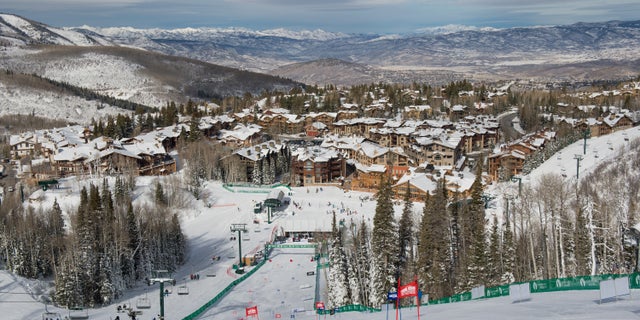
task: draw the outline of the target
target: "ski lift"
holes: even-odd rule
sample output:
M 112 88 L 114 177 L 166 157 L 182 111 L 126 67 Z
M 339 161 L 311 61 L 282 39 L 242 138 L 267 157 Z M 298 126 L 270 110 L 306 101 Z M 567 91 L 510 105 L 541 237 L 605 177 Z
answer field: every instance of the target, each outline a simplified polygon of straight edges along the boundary
M 185 285 L 181 285 L 183 286 L 178 287 L 177 294 L 180 295 L 187 295 L 189 294 L 189 290 L 187 286 Z
M 62 320 L 62 315 L 61 317 L 60 313 L 55 312 L 51 312 L 47 310 L 47 306 L 45 303 L 45 311 L 42 315 L 42 320 Z
M 70 308 L 69 311 L 68 319 L 73 320 L 82 320 L 89 319 L 88 310 L 80 307 L 73 307 L 75 308 Z
M 138 298 L 136 302 L 136 307 L 139 309 L 149 309 L 151 306 L 150 300 L 149 298 L 145 296 L 145 297 Z

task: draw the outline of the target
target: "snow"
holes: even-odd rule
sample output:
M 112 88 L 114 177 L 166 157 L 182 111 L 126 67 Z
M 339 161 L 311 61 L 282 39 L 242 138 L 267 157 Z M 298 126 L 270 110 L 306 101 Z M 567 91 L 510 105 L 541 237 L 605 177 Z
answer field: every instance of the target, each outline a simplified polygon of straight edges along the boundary
M 55 92 L 30 88 L 25 88 L 17 86 L 0 83 L 0 115 L 8 115 L 21 114 L 25 115 L 33 113 L 37 116 L 62 120 L 66 120 L 72 123 L 89 124 L 92 119 L 104 119 L 109 115 L 116 116 L 117 114 L 132 113 L 131 111 L 103 104 L 98 101 L 92 100 L 88 100 L 75 96 L 61 96 Z
M 193 201 L 191 207 L 180 212 L 183 230 L 189 241 L 188 261 L 172 276 L 177 280 L 176 286 L 166 285 L 173 292 L 164 299 L 166 319 L 177 319 L 185 317 L 205 304 L 240 276 L 232 271 L 233 264 L 238 262 L 238 240 L 231 240 L 231 223 L 246 223 L 248 230 L 241 241 L 243 255 L 257 252 L 284 226 L 302 226 L 314 230 L 322 230 L 330 226 L 331 212 L 335 210 L 338 218 L 357 223 L 363 219 L 370 221 L 375 211 L 375 202 L 364 192 L 346 192 L 335 187 L 307 187 L 293 188 L 285 198 L 292 202 L 289 206 L 273 215 L 273 223 L 268 225 L 265 213 L 253 214 L 254 202 L 265 200 L 268 190 L 258 193 L 232 192 L 223 188 L 219 182 L 208 182 L 205 186 L 208 197 L 201 201 Z M 307 276 L 307 271 L 317 271 L 316 262 L 311 260 L 313 249 L 274 249 L 269 261 L 252 275 L 236 286 L 216 304 L 202 315 L 201 319 L 239 319 L 244 317 L 244 308 L 256 305 L 262 319 L 273 319 L 276 313 L 288 319 L 295 309 L 296 319 L 316 319 L 311 311 L 315 297 L 315 276 Z M 515 314 L 521 319 L 637 319 L 637 300 L 640 293 L 637 289 L 613 302 L 599 303 L 599 292 L 587 290 L 532 294 L 532 300 L 515 303 L 508 297 L 475 300 L 450 304 L 422 306 L 421 311 L 422 318 L 437 319 L 513 319 Z M 0 275 L 0 306 L 4 316 L 13 319 L 32 319 L 41 317 L 45 306 L 37 299 L 48 293 L 47 282 L 22 279 L 1 270 Z M 612 160 L 640 135 L 639 128 L 632 128 L 605 136 L 588 139 L 587 153 L 581 162 L 580 177 L 593 170 L 599 162 Z M 139 298 L 149 298 L 151 309 L 144 309 L 140 319 L 150 319 L 159 313 L 159 285 L 141 285 L 127 292 L 123 298 L 112 305 L 89 310 L 92 319 L 113 319 L 116 315 L 116 305 L 127 304 L 135 307 Z M 56 198 L 65 214 L 75 210 L 79 201 L 78 191 L 92 180 L 61 179 L 61 188 L 47 190 L 28 205 L 48 209 Z M 550 172 L 566 172 L 568 180 L 575 179 L 575 165 L 574 154 L 582 154 L 582 140 L 566 148 L 523 179 L 522 183 L 535 183 L 541 175 Z M 152 198 L 151 187 L 157 177 L 140 177 L 137 183 L 135 203 L 142 204 Z M 337 313 L 331 319 L 387 319 L 386 308 L 377 313 Z M 417 309 L 402 309 L 402 319 L 417 319 Z M 177 295 L 179 286 L 188 286 L 189 295 Z M 499 186 L 503 189 L 517 189 L 517 185 L 511 182 Z M 322 285 L 319 289 L 321 300 L 326 301 L 326 288 Z M 48 310 L 67 315 L 68 311 L 49 306 Z M 421 212 L 422 206 L 418 202 L 414 207 L 414 212 Z M 190 280 L 190 274 L 200 274 L 199 280 Z M 324 269 L 319 269 L 322 284 L 325 278 Z M 401 206 L 395 206 L 396 216 L 400 216 Z M 119 313 L 121 319 L 126 319 L 124 313 Z M 391 309 L 389 316 L 395 317 Z M 102 181 L 97 176 L 94 181 Z M 211 260 L 215 256 L 221 260 Z M 502 210 L 498 207 L 490 210 Z

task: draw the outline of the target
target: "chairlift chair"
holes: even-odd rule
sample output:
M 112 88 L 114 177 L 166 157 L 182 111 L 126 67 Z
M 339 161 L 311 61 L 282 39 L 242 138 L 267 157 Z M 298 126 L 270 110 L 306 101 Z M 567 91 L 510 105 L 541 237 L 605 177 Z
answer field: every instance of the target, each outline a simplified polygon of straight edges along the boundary
M 42 315 L 42 320 L 61 320 L 63 319 L 60 313 L 45 311 Z
M 89 319 L 88 310 L 82 308 L 76 307 L 74 308 L 70 308 L 69 311 L 68 319 L 71 320 L 82 320 Z
M 151 305 L 149 298 L 145 296 L 145 297 L 138 298 L 136 302 L 136 307 L 139 309 L 148 309 L 152 306 Z
M 187 295 L 189 294 L 189 290 L 187 286 L 185 285 L 181 285 L 183 286 L 178 287 L 178 292 L 177 290 L 178 295 Z

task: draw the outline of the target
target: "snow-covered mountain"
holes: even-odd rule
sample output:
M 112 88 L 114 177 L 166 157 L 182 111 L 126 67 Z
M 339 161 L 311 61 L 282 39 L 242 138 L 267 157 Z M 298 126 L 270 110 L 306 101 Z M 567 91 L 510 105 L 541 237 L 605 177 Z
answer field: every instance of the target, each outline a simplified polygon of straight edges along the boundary
M 497 29 L 454 25 L 420 30 L 414 33 L 402 35 L 353 34 L 331 33 L 318 30 L 294 32 L 283 30 L 255 31 L 237 28 L 225 29 L 198 28 L 166 30 L 157 29 L 107 28 L 80 27 L 72 30 L 102 34 L 117 43 L 178 55 L 238 68 L 266 72 L 293 63 L 300 63 L 330 58 L 390 71 L 412 71 L 414 79 L 427 78 L 432 74 L 447 71 L 471 78 L 538 78 L 568 80 L 590 78 L 594 71 L 599 78 L 599 70 L 614 69 L 607 77 L 611 78 L 637 74 L 640 70 L 637 53 L 640 48 L 640 21 L 611 21 L 600 23 L 579 23 L 568 25 Z M 287 74 L 280 71 L 276 74 L 300 80 L 295 74 Z M 560 73 L 556 68 L 564 68 Z M 346 74 L 347 79 L 354 74 Z
M 464 78 L 481 80 L 510 79 L 518 78 L 565 81 L 622 78 L 632 77 L 640 73 L 640 21 L 613 21 L 597 23 L 578 23 L 569 25 L 510 28 L 501 29 L 455 25 L 424 29 L 408 34 L 383 35 L 377 34 L 347 34 L 313 30 L 294 31 L 282 29 L 256 31 L 243 28 L 217 28 L 139 29 L 128 27 L 99 28 L 90 26 L 54 28 L 13 15 L 3 14 L 0 18 L 0 41 L 5 44 L 27 44 L 116 45 L 136 48 L 189 58 L 234 68 L 273 74 L 299 81 L 316 84 L 319 80 L 342 84 L 368 83 L 372 78 L 386 82 L 438 81 L 442 82 Z M 360 71 L 349 68 L 337 73 L 330 68 L 331 75 L 315 68 L 318 63 L 304 64 L 309 61 L 336 59 L 372 70 L 360 79 Z M 292 63 L 295 67 L 282 68 Z
M 252 72 L 239 70 L 183 57 L 171 56 L 149 50 L 117 45 L 106 37 L 88 29 L 55 28 L 10 14 L 0 14 L 0 68 L 8 71 L 6 76 L 0 77 L 0 97 L 5 97 L 4 108 L 0 109 L 0 113 L 30 113 L 47 115 L 76 122 L 90 121 L 91 117 L 75 108 L 85 99 L 73 95 L 70 91 L 61 92 L 56 88 L 36 82 L 36 86 L 20 77 L 26 75 L 32 75 L 91 90 L 103 95 L 152 107 L 164 106 L 169 102 L 184 103 L 187 99 L 208 100 L 230 96 L 240 96 L 247 92 L 257 94 L 266 90 L 287 90 L 300 84 L 289 80 Z M 96 101 L 89 101 L 83 105 L 96 110 L 89 112 L 97 116 L 118 112 Z
M 75 45 L 83 46 L 98 45 L 114 45 L 108 40 L 102 35 L 84 30 L 75 31 L 68 28 L 56 28 L 11 14 L 4 14 L 0 13 L 0 44 L 11 44 L 15 45 L 36 44 Z

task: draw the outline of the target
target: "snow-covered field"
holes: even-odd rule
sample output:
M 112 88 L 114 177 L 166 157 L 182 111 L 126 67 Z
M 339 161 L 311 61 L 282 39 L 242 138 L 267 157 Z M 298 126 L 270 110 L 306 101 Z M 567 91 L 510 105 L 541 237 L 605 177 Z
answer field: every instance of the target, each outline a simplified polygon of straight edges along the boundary
M 266 223 L 266 214 L 253 214 L 253 203 L 266 199 L 266 193 L 236 193 L 225 190 L 218 181 L 206 184 L 209 195 L 210 208 L 202 201 L 193 201 L 191 209 L 181 212 L 182 226 L 189 242 L 188 262 L 172 276 L 177 280 L 176 286 L 166 285 L 172 292 L 165 300 L 166 319 L 181 319 L 199 308 L 215 296 L 239 276 L 233 272 L 232 265 L 238 262 L 238 241 L 229 238 L 236 234 L 229 231 L 232 223 L 247 223 L 248 232 L 243 234 L 242 255 L 260 250 L 279 227 L 286 225 L 325 230 L 331 227 L 331 212 L 335 210 L 339 219 L 358 221 L 373 219 L 376 202 L 366 198 L 371 194 L 359 192 L 345 192 L 335 187 L 311 188 L 293 188 L 290 197 L 291 205 L 274 216 L 272 224 Z M 306 272 L 315 270 L 316 263 L 311 260 L 313 249 L 274 249 L 271 260 L 245 281 L 234 287 L 223 299 L 202 315 L 202 319 L 243 319 L 246 307 L 257 306 L 261 319 L 272 319 L 278 314 L 283 318 L 290 318 L 294 309 L 296 319 L 316 319 L 315 315 L 309 312 L 315 299 L 315 277 L 307 276 Z M 507 297 L 422 307 L 421 312 L 423 319 L 520 319 L 637 319 L 640 309 L 637 303 L 639 292 L 633 289 L 631 295 L 617 301 L 599 305 L 598 291 L 565 292 L 534 294 L 531 301 L 514 303 Z M 0 312 L 8 319 L 41 319 L 45 306 L 34 299 L 47 291 L 39 282 L 21 279 L 2 271 L 0 275 Z M 611 161 L 628 147 L 629 142 L 640 137 L 639 127 L 588 140 L 587 152 L 580 164 L 580 177 L 586 174 L 602 161 Z M 128 292 L 118 303 L 101 308 L 88 310 L 91 319 L 126 319 L 123 313 L 116 313 L 116 306 L 126 304 L 134 307 L 147 298 L 151 305 L 138 319 L 151 319 L 159 313 L 159 285 L 142 285 Z M 523 179 L 522 184 L 536 183 L 539 176 L 547 172 L 565 172 L 568 180 L 575 179 L 576 161 L 573 154 L 582 154 L 582 140 L 568 147 Z M 77 207 L 79 189 L 88 182 L 69 179 L 63 181 L 61 189 L 48 189 L 41 200 L 30 205 L 50 208 L 54 198 L 58 199 L 63 210 L 69 211 Z M 378 313 L 345 313 L 327 317 L 337 319 L 387 319 L 386 309 Z M 139 178 L 136 201 L 149 201 L 149 188 L 155 178 Z M 499 194 L 517 191 L 518 184 L 511 182 L 490 186 L 490 191 Z M 487 214 L 502 214 L 501 199 L 497 198 Z M 416 309 L 402 309 L 402 319 L 417 319 Z M 189 295 L 177 295 L 179 286 L 187 286 Z M 68 316 L 68 311 L 49 306 L 49 310 Z M 422 205 L 418 203 L 413 208 L 417 216 L 422 210 Z M 190 274 L 200 274 L 199 280 L 190 280 Z M 319 288 L 322 300 L 326 301 L 324 288 Z M 400 215 L 401 207 L 396 205 L 396 214 Z M 220 260 L 212 261 L 213 256 L 221 256 Z M 396 315 L 390 309 L 388 318 Z

